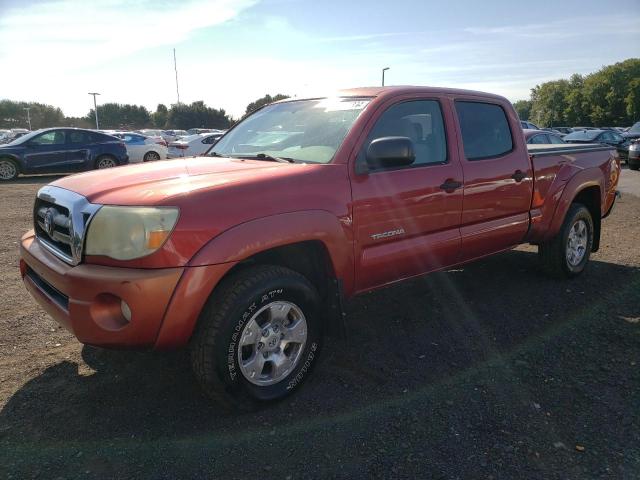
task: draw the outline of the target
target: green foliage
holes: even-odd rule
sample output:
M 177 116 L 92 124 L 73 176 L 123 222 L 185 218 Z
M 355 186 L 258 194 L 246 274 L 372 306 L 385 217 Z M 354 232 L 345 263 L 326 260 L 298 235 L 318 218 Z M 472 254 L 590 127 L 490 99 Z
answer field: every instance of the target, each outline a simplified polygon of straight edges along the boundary
M 151 124 L 151 116 L 148 110 L 143 106 L 125 104 L 109 103 L 98 105 L 98 115 L 99 125 L 101 129 L 116 129 L 127 130 L 143 128 Z M 95 113 L 92 108 L 86 118 L 89 121 L 95 121 Z
M 513 105 L 518 115 L 521 120 L 529 120 L 532 103 L 530 100 L 518 100 Z
M 44 128 L 51 126 L 63 125 L 64 119 L 64 115 L 60 109 L 49 105 L 31 102 L 17 102 L 3 99 L 0 103 L 0 128 L 29 128 L 27 113 L 24 108 L 30 108 L 29 113 L 31 120 L 31 126 L 33 130 Z
M 163 104 L 158 104 L 156 110 L 152 115 L 153 125 L 157 128 L 161 129 L 166 127 L 168 116 L 168 111 L 167 107 Z
M 569 80 L 555 80 L 538 85 L 531 90 L 531 108 L 528 116 L 531 121 L 541 126 L 629 126 L 640 119 L 640 59 L 632 58 L 616 64 L 607 66 L 591 74 L 584 76 L 573 74 Z M 519 114 L 524 118 L 518 109 Z
M 277 94 L 273 97 L 268 94 L 263 97 L 249 104 L 246 109 L 245 115 L 249 114 L 263 106 L 277 101 L 282 100 L 289 98 L 288 95 L 281 94 Z
M 168 112 L 166 126 L 177 129 L 204 128 L 227 129 L 231 124 L 231 119 L 226 113 L 224 109 L 216 109 L 206 106 L 203 101 L 197 101 L 190 104 L 174 104 Z

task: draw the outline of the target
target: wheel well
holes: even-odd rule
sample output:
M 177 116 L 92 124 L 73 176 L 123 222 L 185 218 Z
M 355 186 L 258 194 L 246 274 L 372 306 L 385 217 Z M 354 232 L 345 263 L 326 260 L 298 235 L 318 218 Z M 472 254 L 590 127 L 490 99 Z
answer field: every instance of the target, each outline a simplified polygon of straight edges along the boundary
M 585 206 L 589 211 L 593 220 L 594 230 L 593 244 L 592 251 L 596 251 L 599 249 L 601 228 L 601 197 L 600 188 L 597 186 L 591 186 L 582 190 L 577 194 L 572 203 L 579 203 Z
M 324 313 L 327 323 L 327 333 L 332 336 L 344 338 L 346 334 L 344 304 L 341 280 L 337 279 L 329 253 L 323 243 L 319 241 L 306 241 L 297 243 L 280 246 L 257 253 L 239 263 L 227 273 L 225 277 L 247 268 L 257 265 L 279 265 L 290 269 L 299 273 L 309 280 L 317 290 L 322 300 Z
M 258 264 L 280 265 L 295 271 L 306 277 L 317 289 L 321 296 L 325 299 L 327 292 L 327 280 L 336 276 L 326 247 L 319 241 L 306 241 L 298 243 L 285 245 L 260 252 L 244 260 L 234 267 L 228 274 Z

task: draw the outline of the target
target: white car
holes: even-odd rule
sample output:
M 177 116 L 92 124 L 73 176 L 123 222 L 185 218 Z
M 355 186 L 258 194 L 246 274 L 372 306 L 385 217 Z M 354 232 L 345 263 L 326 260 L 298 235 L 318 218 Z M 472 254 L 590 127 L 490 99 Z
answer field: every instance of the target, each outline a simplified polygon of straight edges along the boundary
M 125 132 L 120 132 L 113 135 L 123 140 L 129 157 L 129 163 L 136 163 L 160 160 L 167 158 L 168 148 L 164 145 L 157 143 L 156 139 L 135 133 Z
M 184 137 L 188 136 L 190 134 L 185 130 L 164 130 L 162 134 L 161 134 L 165 141 L 168 143 L 174 142 L 181 139 Z
M 223 134 L 222 132 L 198 135 L 198 134 L 185 137 L 177 141 L 170 143 L 167 158 L 177 158 L 203 155 Z

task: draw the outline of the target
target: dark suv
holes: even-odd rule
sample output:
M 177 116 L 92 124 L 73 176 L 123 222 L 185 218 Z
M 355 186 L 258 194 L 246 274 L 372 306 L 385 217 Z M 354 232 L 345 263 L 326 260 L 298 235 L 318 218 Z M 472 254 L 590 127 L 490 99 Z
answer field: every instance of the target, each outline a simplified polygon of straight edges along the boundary
M 0 181 L 12 180 L 20 174 L 55 173 L 70 173 L 88 170 L 108 168 L 126 164 L 129 160 L 124 143 L 119 139 L 109 135 L 89 130 L 69 128 L 50 128 L 36 131 L 25 135 L 6 145 L 0 145 Z

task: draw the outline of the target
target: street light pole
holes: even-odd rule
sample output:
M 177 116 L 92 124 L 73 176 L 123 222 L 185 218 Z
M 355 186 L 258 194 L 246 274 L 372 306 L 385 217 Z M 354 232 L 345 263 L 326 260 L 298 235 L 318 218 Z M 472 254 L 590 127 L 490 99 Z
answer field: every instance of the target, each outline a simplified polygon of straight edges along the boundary
M 386 67 L 382 69 L 382 86 L 386 85 L 385 84 L 385 71 L 389 70 L 390 68 L 391 67 Z
M 96 130 L 99 130 L 98 111 L 97 110 L 96 96 L 99 95 L 100 95 L 100 93 L 94 92 L 89 92 L 88 94 L 93 96 L 94 104 L 94 109 L 96 125 Z
M 23 108 L 27 113 L 29 129 L 30 130 L 32 129 L 31 125 L 30 116 L 30 108 L 32 107 L 27 107 Z

